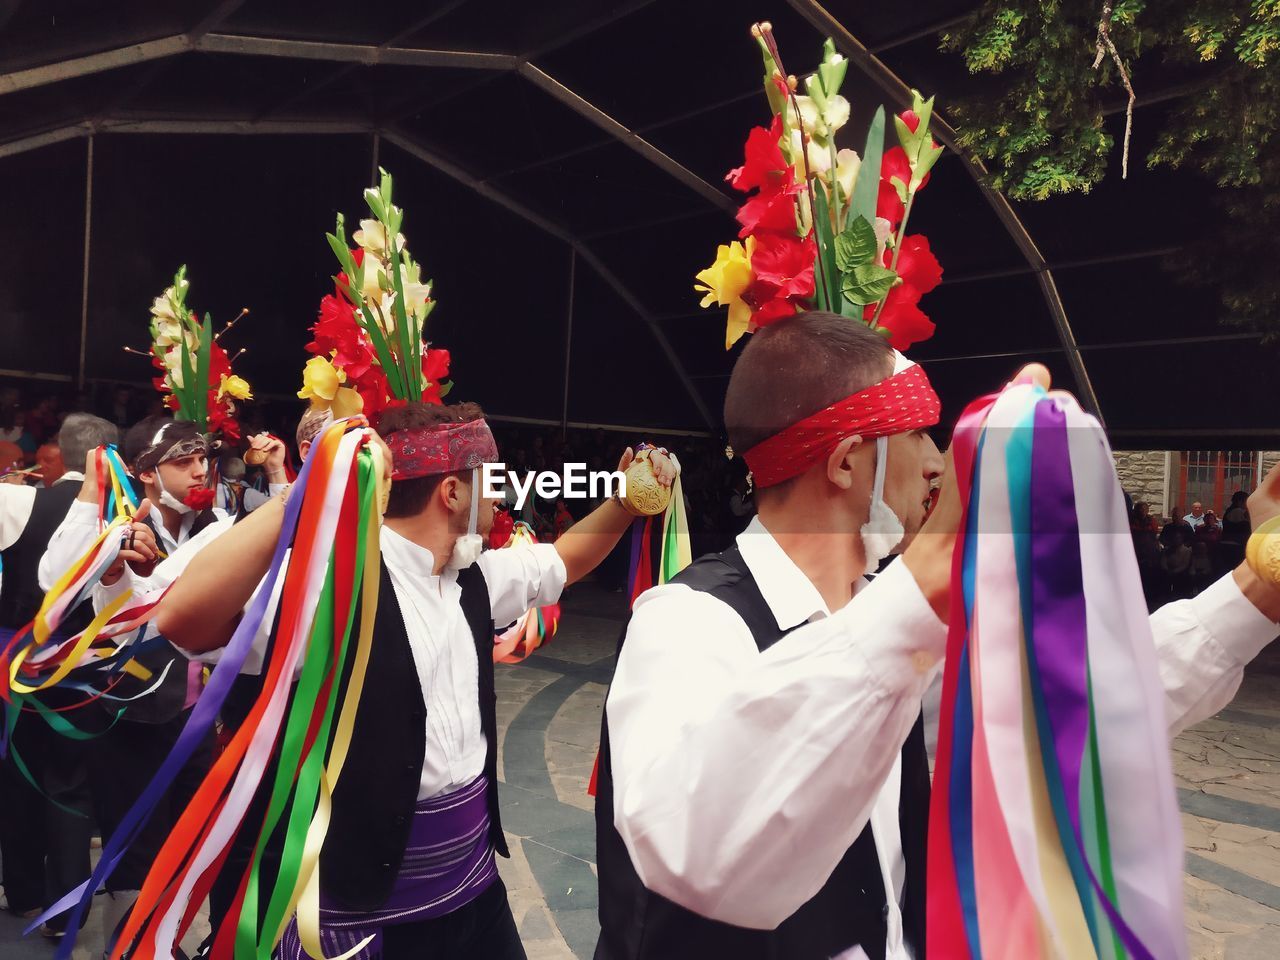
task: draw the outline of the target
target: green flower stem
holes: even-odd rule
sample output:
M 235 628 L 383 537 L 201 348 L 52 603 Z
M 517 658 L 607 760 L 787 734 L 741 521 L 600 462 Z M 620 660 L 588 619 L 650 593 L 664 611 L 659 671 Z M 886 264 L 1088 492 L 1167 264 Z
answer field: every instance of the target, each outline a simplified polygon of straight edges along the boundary
M 835 219 L 833 229 L 833 236 L 837 236 L 843 232 L 845 225 L 845 215 L 839 186 L 837 166 L 838 166 L 836 145 L 832 134 L 829 144 L 830 159 L 831 163 L 830 170 L 830 195 L 833 199 L 833 209 Z
M 902 219 L 895 240 L 895 246 L 890 268 L 896 275 L 898 262 L 907 224 L 912 208 L 916 194 L 916 189 L 909 191 Z M 878 323 L 881 314 L 887 302 L 890 293 L 886 293 L 885 297 L 878 303 L 877 308 L 870 325 L 874 328 Z

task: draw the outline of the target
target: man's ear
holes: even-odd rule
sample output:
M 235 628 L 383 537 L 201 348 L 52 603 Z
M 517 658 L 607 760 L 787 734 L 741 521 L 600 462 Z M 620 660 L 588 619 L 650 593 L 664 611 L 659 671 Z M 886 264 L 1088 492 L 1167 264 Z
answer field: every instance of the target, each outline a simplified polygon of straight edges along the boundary
M 841 489 L 848 489 L 853 485 L 855 464 L 854 456 L 862 444 L 862 438 L 858 434 L 844 439 L 833 449 L 826 460 L 828 480 Z
M 159 468 L 141 472 L 137 475 L 137 479 L 146 484 L 152 484 L 156 483 L 158 469 Z
M 455 476 L 449 475 L 443 478 L 437 489 L 437 493 L 446 509 L 452 512 L 459 511 L 461 504 L 461 495 L 459 479 Z

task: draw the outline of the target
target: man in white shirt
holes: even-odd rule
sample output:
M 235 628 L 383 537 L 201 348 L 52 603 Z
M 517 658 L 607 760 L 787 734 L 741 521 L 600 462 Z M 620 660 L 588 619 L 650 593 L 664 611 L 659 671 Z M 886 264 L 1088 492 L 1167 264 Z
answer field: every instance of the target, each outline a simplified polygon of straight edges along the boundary
M 921 427 L 937 421 L 937 402 L 922 373 L 865 326 L 830 314 L 808 313 L 779 322 L 755 334 L 735 365 L 724 406 L 730 444 L 743 451 L 756 479 L 758 515 L 729 552 L 698 561 L 672 582 L 642 594 L 633 609 L 606 704 L 597 806 L 597 846 L 602 930 L 596 960 L 673 960 L 728 956 L 738 959 L 919 958 L 924 950 L 924 861 L 929 782 L 920 702 L 944 655 L 952 553 L 960 512 L 954 478 L 949 478 L 921 534 L 931 484 L 944 470 L 943 458 Z M 1280 631 L 1280 592 L 1243 567 L 1192 601 L 1166 606 L 1153 618 L 1171 731 L 1210 715 L 1230 701 L 1248 661 Z M 1259 495 L 1255 523 L 1280 511 L 1279 469 Z M 904 554 L 869 584 L 863 578 L 903 540 Z M 1035 364 L 1023 374 L 1048 386 L 1048 372 Z
M 557 602 L 563 587 L 594 569 L 626 531 L 633 516 L 617 501 L 606 502 L 554 543 L 479 553 L 497 501 L 482 497 L 480 467 L 498 458 L 492 435 L 475 404 L 446 407 L 412 403 L 383 412 L 380 424 L 395 470 L 381 535 L 382 582 L 364 690 L 321 861 L 322 944 L 334 956 L 369 935 L 383 960 L 427 956 L 504 960 L 524 957 L 493 855 L 508 855 L 498 816 L 492 649 L 495 622 L 504 626 L 532 607 Z M 158 609 L 154 626 L 178 646 L 196 654 L 226 645 L 244 607 L 267 570 L 279 535 L 284 508 L 273 500 L 192 557 Z M 293 960 L 304 955 L 294 928 L 285 932 L 278 955 Z M 658 453 L 650 460 L 661 483 L 671 484 L 675 468 Z M 629 449 L 618 466 L 624 470 L 633 458 Z
M 1197 501 L 1192 504 L 1190 513 L 1183 518 L 1191 527 L 1193 531 L 1197 529 L 1204 523 L 1205 519 L 1203 507 L 1202 503 Z

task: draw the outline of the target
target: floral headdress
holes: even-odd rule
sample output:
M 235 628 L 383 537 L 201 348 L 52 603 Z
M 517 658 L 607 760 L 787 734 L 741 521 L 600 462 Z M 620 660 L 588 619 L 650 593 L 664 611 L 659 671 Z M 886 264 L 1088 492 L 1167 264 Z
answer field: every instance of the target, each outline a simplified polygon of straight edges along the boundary
M 382 169 L 379 187 L 364 190 L 364 198 L 374 217 L 360 221 L 360 229 L 353 234 L 354 248 L 348 247 L 343 216 L 338 214 L 335 232 L 325 235 L 342 268 L 335 279 L 335 292 L 323 298 L 308 351 L 316 355 L 306 364 L 300 398 L 311 400 L 313 409 L 330 409 L 336 419 L 360 411 L 374 423 L 382 409 L 410 401 L 440 403 L 451 387 L 448 381 L 449 351 L 431 348 L 423 340 L 424 325 L 434 306 L 431 281 L 421 280 L 421 266 L 410 258 L 401 229 L 405 213 L 392 203 L 392 177 Z
M 944 150 L 928 135 L 933 99 L 924 100 L 913 90 L 913 107 L 894 119 L 898 145 L 884 152 L 885 111 L 877 108 L 861 158 L 851 149 L 837 149 L 834 136 L 849 120 L 850 104 L 839 92 L 848 64 L 828 38 L 819 70 L 804 81 L 806 94 L 799 96 L 797 80 L 784 72 L 770 25 L 762 22 L 751 28 L 764 56 L 764 86 L 773 115 L 771 126 L 752 129 L 747 141 L 744 165 L 729 172 L 725 180 L 750 196 L 738 212 L 739 240 L 719 247 L 716 261 L 697 275 L 703 306 L 728 306 L 726 350 L 744 334 L 806 309 L 822 309 L 866 322 L 902 350 L 933 335 L 934 325 L 918 307 L 920 298 L 941 283 L 942 270 L 923 235 L 906 235 L 906 225 L 917 193 L 927 184 L 930 170 Z
M 165 407 L 173 412 L 175 419 L 193 423 L 206 435 L 220 434 L 231 441 L 239 439 L 235 402 L 252 399 L 250 384 L 232 372 L 231 359 L 217 341 L 246 311 L 233 320 L 218 334 L 212 333 L 212 323 L 207 313 L 202 323 L 186 303 L 189 285 L 184 264 L 175 275 L 173 284 L 154 300 L 150 310 L 151 357 L 153 366 L 162 373 L 153 379 L 153 384 L 162 394 Z

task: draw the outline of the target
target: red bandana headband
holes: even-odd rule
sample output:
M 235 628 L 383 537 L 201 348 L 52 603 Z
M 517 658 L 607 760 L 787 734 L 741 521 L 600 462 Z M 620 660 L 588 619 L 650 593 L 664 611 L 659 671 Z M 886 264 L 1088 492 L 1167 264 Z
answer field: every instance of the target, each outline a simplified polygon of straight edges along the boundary
M 407 429 L 394 432 L 384 438 L 393 455 L 392 481 L 411 479 L 457 471 L 476 469 L 488 462 L 496 462 L 498 458 L 497 445 L 487 424 L 482 418 L 466 422 L 442 424 L 420 429 Z
M 941 405 L 922 368 L 914 363 L 900 372 L 803 419 L 746 451 L 744 455 L 757 489 L 769 487 L 802 474 L 827 455 L 844 438 L 856 435 L 868 440 L 932 426 L 939 422 Z

